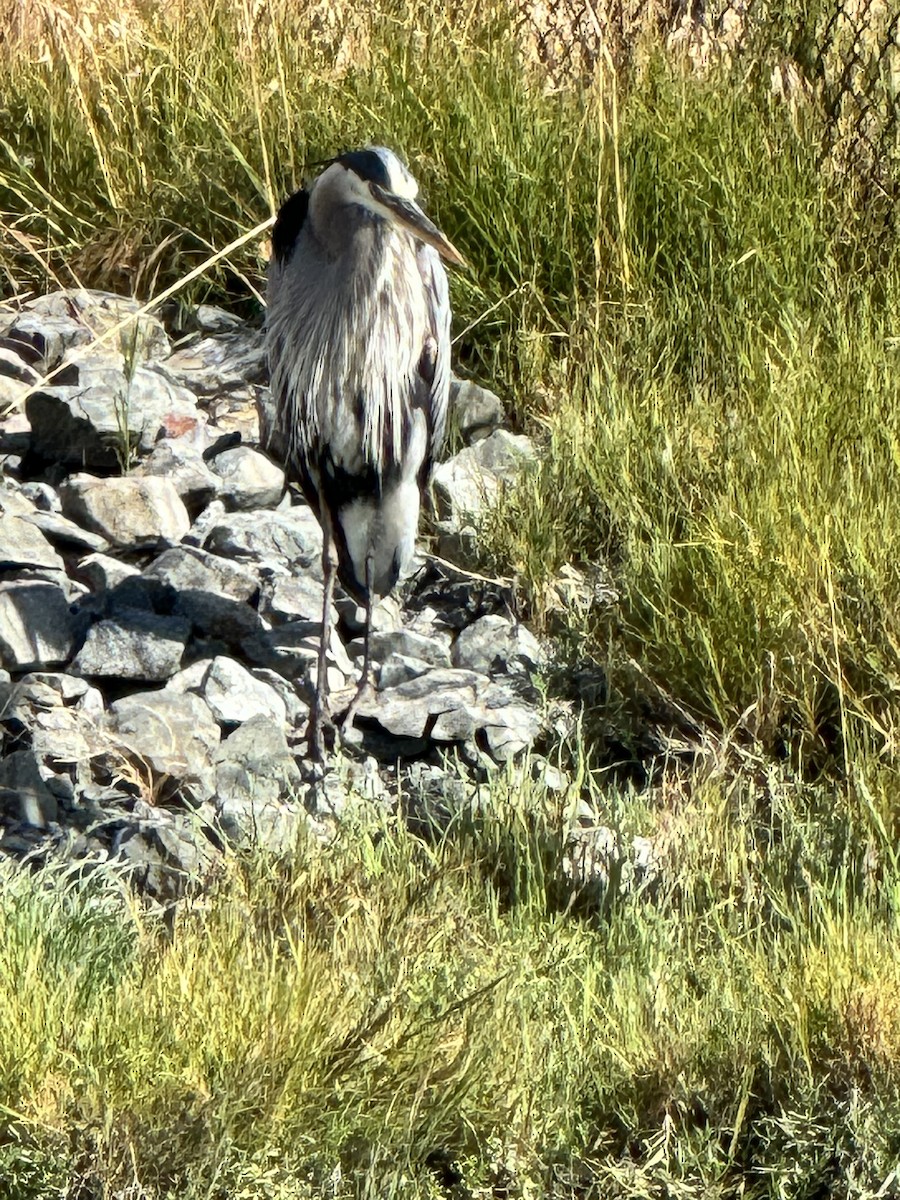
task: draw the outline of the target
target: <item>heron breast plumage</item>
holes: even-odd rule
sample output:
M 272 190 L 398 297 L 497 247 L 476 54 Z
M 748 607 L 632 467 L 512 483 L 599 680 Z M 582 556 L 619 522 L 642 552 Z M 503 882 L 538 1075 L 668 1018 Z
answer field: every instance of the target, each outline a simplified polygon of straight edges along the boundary
M 449 371 L 449 312 L 445 276 L 436 251 L 373 215 L 350 207 L 329 225 L 330 238 L 324 240 L 307 218 L 302 221 L 293 244 L 270 267 L 268 330 L 273 393 L 279 398 L 277 425 L 271 437 L 321 518 L 324 511 L 334 525 L 341 582 L 354 596 L 365 599 L 368 577 L 377 596 L 388 594 L 412 554 L 418 524 L 420 491 L 432 457 L 443 438 Z

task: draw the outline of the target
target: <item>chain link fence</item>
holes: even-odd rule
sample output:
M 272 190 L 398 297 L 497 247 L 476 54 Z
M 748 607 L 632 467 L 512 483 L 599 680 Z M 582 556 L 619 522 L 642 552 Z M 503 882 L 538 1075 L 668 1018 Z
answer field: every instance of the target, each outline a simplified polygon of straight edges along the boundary
M 900 193 L 900 3 L 896 0 L 823 0 L 818 4 L 777 4 L 764 0 L 584 0 L 523 0 L 517 13 L 520 34 L 551 85 L 560 88 L 591 78 L 608 66 L 624 81 L 661 45 L 694 72 L 707 73 L 718 64 L 746 74 L 760 71 L 772 93 L 795 109 L 811 110 L 819 120 L 821 164 L 845 176 L 862 203 L 883 205 L 885 215 L 892 214 Z

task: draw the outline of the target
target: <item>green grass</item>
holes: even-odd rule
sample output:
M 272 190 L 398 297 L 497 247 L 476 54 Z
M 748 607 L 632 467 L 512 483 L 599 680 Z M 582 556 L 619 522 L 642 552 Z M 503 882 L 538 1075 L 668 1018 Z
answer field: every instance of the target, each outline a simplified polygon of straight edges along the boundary
M 888 1195 L 900 1151 L 896 713 L 900 598 L 900 253 L 882 203 L 867 205 L 840 155 L 819 161 L 827 138 L 817 106 L 774 99 L 764 51 L 699 75 L 647 48 L 630 77 L 601 67 L 591 85 L 552 90 L 521 64 L 508 11 L 382 1 L 377 13 L 192 2 L 160 12 L 115 11 L 130 32 L 121 37 L 101 10 L 80 32 L 51 5 L 36 6 L 47 55 L 37 39 L 0 67 L 0 274 L 8 294 L 77 280 L 154 296 L 265 220 L 310 163 L 350 144 L 385 140 L 409 157 L 430 210 L 473 266 L 452 279 L 459 366 L 499 389 L 518 423 L 543 440 L 539 464 L 483 523 L 483 563 L 517 577 L 531 619 L 560 631 L 547 591 L 562 565 L 609 568 L 620 596 L 616 606 L 567 611 L 558 643 L 564 664 L 595 659 L 611 684 L 569 757 L 581 796 L 616 830 L 654 837 L 662 868 L 656 883 L 621 897 L 574 894 L 560 867 L 569 815 L 551 798 L 510 778 L 495 784 L 495 815 L 427 844 L 390 825 L 348 829 L 334 846 L 277 863 L 229 861 L 218 886 L 179 914 L 174 930 L 126 899 L 114 880 L 5 872 L 0 880 L 0 1172 L 11 1197 L 286 1197 L 303 1196 L 804 1197 Z M 183 300 L 213 299 L 258 315 L 265 251 L 251 238 L 180 289 Z M 827 5 L 765 35 L 808 68 Z M 645 757 L 640 788 L 607 769 L 612 745 Z M 883 145 L 885 179 L 897 168 L 897 145 Z
M 0 889 L 4 928 L 0 1071 L 5 1127 L 0 1154 L 13 1195 L 50 1195 L 53 1181 L 81 1184 L 82 1194 L 198 1197 L 395 1194 L 437 1196 L 450 1173 L 464 1191 L 501 1187 L 512 1195 L 815 1195 L 817 1186 L 840 1183 L 851 1196 L 873 1195 L 900 1153 L 895 1062 L 900 1043 L 896 927 L 900 880 L 893 848 L 871 806 L 884 784 L 876 775 L 855 793 L 817 794 L 770 769 L 755 782 L 711 771 L 689 791 L 613 797 L 586 781 L 603 820 L 659 835 L 660 879 L 617 897 L 578 895 L 560 869 L 568 819 L 520 784 L 497 783 L 491 817 L 465 823 L 431 847 L 390 824 L 348 829 L 329 849 L 301 848 L 290 863 L 231 861 L 212 892 L 183 910 L 170 936 L 157 919 L 126 903 L 102 871 L 79 888 L 53 874 L 4 873 Z M 43 1191 L 27 1191 L 35 1163 L 42 1164 Z

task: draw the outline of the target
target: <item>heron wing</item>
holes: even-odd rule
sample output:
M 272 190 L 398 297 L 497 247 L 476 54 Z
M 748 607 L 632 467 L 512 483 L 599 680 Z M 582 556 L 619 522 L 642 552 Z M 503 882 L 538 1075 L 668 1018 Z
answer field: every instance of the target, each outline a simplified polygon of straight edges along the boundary
M 309 201 L 309 193 L 304 189 L 300 189 L 288 198 L 279 209 L 272 233 L 272 254 L 280 266 L 285 266 L 290 259 L 307 216 Z
M 437 252 L 431 247 L 421 243 L 417 247 L 417 261 L 423 282 L 428 313 L 428 331 L 419 364 L 419 372 L 425 393 L 423 406 L 429 419 L 429 451 L 421 482 L 425 482 L 433 460 L 441 455 L 445 441 L 449 406 L 450 366 L 450 331 L 451 315 L 447 275 Z

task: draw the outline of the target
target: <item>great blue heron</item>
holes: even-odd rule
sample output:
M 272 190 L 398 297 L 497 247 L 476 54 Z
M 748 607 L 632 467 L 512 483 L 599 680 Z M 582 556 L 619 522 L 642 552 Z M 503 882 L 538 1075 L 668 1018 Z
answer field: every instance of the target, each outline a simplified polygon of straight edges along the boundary
M 283 204 L 274 227 L 268 281 L 268 341 L 274 420 L 262 429 L 262 442 L 300 484 L 322 527 L 324 593 L 315 700 L 308 731 L 311 754 L 323 758 L 327 697 L 327 655 L 335 572 L 348 593 L 366 609 L 363 673 L 349 713 L 353 713 L 369 681 L 372 603 L 392 590 L 412 554 L 418 525 L 421 495 L 445 432 L 450 375 L 450 313 L 447 278 L 440 258 L 462 266 L 462 256 L 416 204 L 417 184 L 397 155 L 382 146 L 348 152 L 330 161 L 309 187 L 294 194 Z

